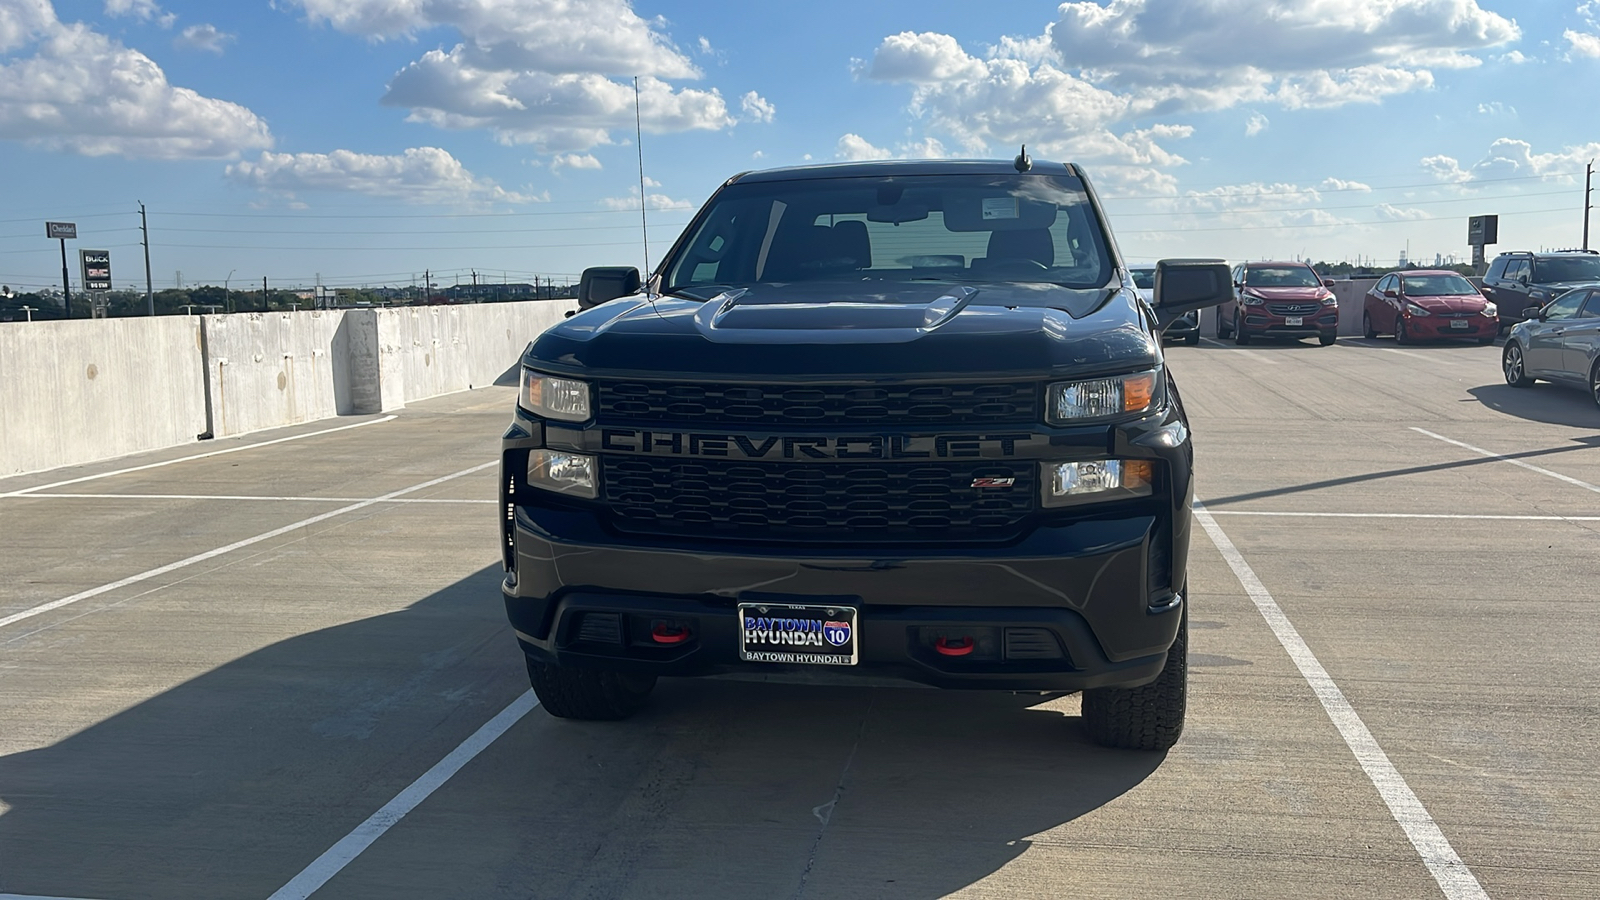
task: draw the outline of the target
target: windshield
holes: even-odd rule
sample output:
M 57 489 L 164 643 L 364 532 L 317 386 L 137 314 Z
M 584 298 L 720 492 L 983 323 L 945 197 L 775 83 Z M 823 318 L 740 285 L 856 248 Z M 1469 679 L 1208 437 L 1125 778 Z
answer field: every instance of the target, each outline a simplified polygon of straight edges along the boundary
M 1584 256 L 1535 258 L 1532 281 L 1539 283 L 1576 282 L 1583 281 L 1600 281 L 1600 255 L 1582 255 Z
M 1130 274 L 1137 288 L 1142 289 L 1153 290 L 1154 286 L 1154 270 L 1145 268 L 1136 268 L 1130 270 Z
M 1409 296 L 1477 295 L 1478 290 L 1462 276 L 1450 274 L 1430 274 L 1428 275 L 1403 275 L 1403 292 Z
M 820 178 L 735 184 L 719 193 L 699 217 L 692 235 L 664 265 L 663 290 L 822 280 L 905 282 L 920 280 L 1052 283 L 1074 288 L 1095 288 L 1107 284 L 1112 268 L 1106 243 L 1081 181 L 1067 176 L 974 174 Z
M 1306 266 L 1273 266 L 1269 267 L 1251 267 L 1247 270 L 1246 283 L 1253 287 L 1317 287 L 1322 285 L 1320 279 L 1312 269 Z

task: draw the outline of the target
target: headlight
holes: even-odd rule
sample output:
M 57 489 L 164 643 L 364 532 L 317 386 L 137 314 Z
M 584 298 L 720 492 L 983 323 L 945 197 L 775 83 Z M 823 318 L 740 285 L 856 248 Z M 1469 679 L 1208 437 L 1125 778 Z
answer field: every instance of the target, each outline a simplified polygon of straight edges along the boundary
M 1498 313 L 1496 304 L 1490 302 L 1485 304 L 1482 314 L 1487 317 L 1496 317 Z
M 1048 388 L 1046 419 L 1053 424 L 1071 424 L 1085 420 L 1117 416 L 1127 413 L 1141 412 L 1150 408 L 1155 399 L 1157 371 L 1150 370 L 1121 376 L 1053 384 Z
M 583 421 L 590 418 L 590 399 L 588 385 L 580 381 L 539 374 L 523 367 L 519 403 L 524 409 L 543 417 L 566 421 Z
M 1260 306 L 1265 304 L 1265 298 L 1247 293 L 1242 295 L 1242 303 L 1246 306 Z
M 1320 300 L 1322 306 L 1331 307 L 1336 307 L 1338 304 L 1338 300 L 1336 295 L 1330 294 Z
M 597 497 L 597 484 L 595 458 L 588 455 L 545 449 L 530 450 L 527 474 L 527 481 L 530 486 L 558 493 L 589 499 Z
M 1044 505 L 1048 507 L 1064 506 L 1082 502 L 1101 501 L 1149 496 L 1152 490 L 1154 464 L 1147 460 L 1129 460 L 1111 459 L 1106 460 L 1053 463 L 1043 463 Z
M 1408 302 L 1405 305 L 1406 313 L 1411 316 L 1429 316 L 1428 310 L 1414 303 Z

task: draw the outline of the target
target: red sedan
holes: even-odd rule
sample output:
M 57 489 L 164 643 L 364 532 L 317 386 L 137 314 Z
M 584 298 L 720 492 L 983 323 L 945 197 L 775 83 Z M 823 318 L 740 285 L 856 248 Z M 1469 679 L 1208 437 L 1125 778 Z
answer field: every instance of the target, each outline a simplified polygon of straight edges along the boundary
M 1383 333 L 1393 333 L 1400 344 L 1425 339 L 1471 338 L 1484 345 L 1493 342 L 1500 329 L 1498 310 L 1469 281 L 1456 272 L 1445 270 L 1417 270 L 1385 275 L 1364 297 L 1363 328 L 1366 338 L 1374 338 Z

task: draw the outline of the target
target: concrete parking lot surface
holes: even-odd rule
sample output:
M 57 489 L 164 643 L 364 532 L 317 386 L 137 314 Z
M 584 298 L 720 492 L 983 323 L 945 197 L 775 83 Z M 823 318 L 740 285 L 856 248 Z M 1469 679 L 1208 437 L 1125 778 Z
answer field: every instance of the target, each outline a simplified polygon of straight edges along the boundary
M 1498 348 L 1344 340 L 1238 348 L 1212 343 L 1168 350 L 1195 432 L 1201 519 L 1191 557 L 1191 705 L 1185 737 L 1165 755 L 1106 751 L 1081 736 L 1077 698 L 707 681 L 664 681 L 647 711 L 627 723 L 566 723 L 534 707 L 499 598 L 493 462 L 513 392 L 497 388 L 424 401 L 392 418 L 341 419 L 0 482 L 0 896 L 141 900 L 145 898 L 810 898 L 853 897 L 1582 898 L 1600 895 L 1600 628 L 1589 592 L 1600 580 L 1600 411 L 1579 391 L 1509 389 L 1498 377 Z

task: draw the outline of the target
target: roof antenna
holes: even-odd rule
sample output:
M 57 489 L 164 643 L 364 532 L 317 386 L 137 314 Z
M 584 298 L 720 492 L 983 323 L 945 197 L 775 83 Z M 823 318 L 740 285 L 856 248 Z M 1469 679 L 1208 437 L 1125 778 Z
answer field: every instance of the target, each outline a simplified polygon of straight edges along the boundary
M 1032 161 L 1026 151 L 1026 145 L 1023 143 L 1020 154 L 1014 160 L 1014 167 L 1020 173 L 1028 172 L 1032 167 Z
M 636 144 L 638 151 L 638 160 L 640 184 L 641 220 L 644 260 L 644 289 L 647 296 L 649 293 L 649 281 L 650 277 L 648 239 L 648 229 L 646 209 L 647 203 L 646 182 L 643 167 L 642 144 L 642 130 L 639 95 L 638 76 L 633 76 L 633 84 L 635 96 L 636 126 Z

